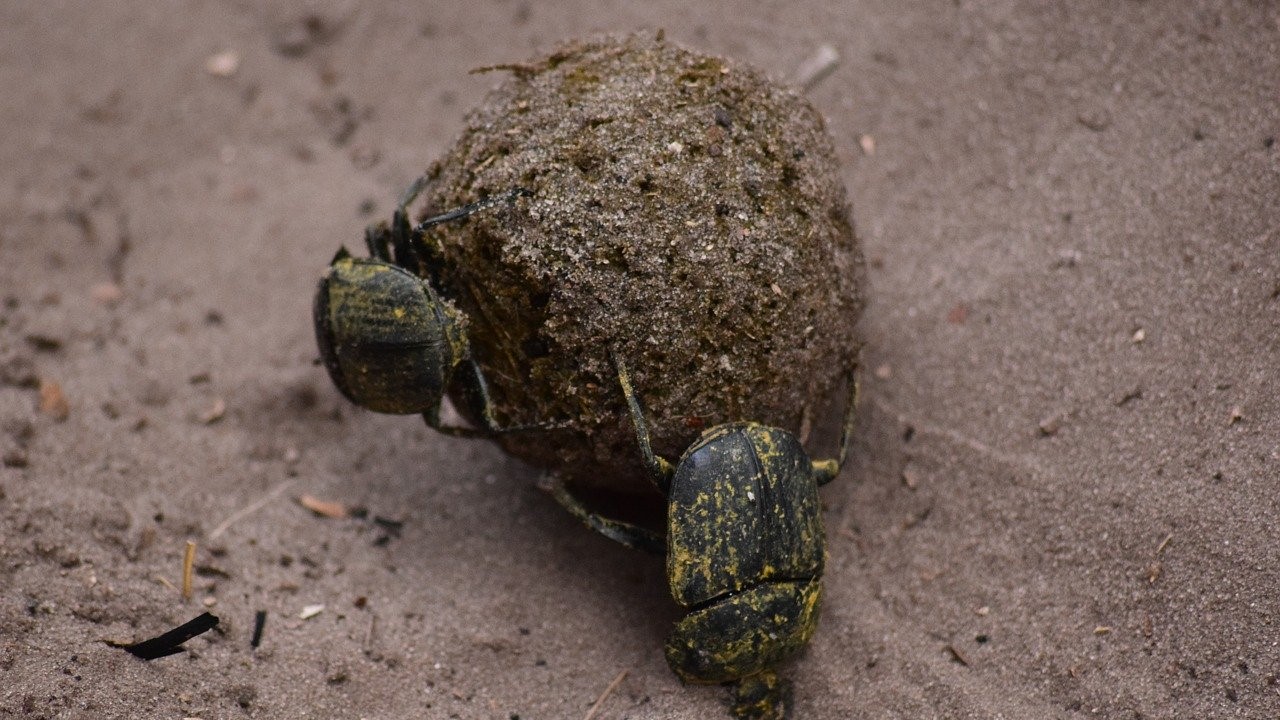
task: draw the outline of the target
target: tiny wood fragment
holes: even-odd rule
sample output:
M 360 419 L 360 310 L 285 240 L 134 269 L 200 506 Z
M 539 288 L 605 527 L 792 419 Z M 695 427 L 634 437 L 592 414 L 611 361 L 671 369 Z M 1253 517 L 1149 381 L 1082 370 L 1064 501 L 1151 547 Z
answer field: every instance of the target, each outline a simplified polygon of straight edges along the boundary
M 187 641 L 217 626 L 219 619 L 215 616 L 206 612 L 184 624 L 153 638 L 133 644 L 123 645 L 107 641 L 109 645 L 120 648 L 144 660 L 151 660 L 179 653 L 185 649 L 180 646 Z

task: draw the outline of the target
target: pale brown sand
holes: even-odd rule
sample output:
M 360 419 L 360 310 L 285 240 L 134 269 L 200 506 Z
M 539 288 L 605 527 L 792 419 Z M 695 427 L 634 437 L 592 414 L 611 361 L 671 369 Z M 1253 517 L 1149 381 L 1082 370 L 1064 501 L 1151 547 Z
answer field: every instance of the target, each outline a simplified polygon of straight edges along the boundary
M 0 361 L 0 717 L 128 718 L 580 718 L 624 669 L 597 718 L 720 718 L 723 691 L 681 687 L 665 666 L 659 646 L 673 614 L 658 564 L 588 533 L 533 487 L 534 473 L 487 444 L 443 439 L 412 418 L 379 417 L 350 409 L 315 365 L 308 308 L 314 282 L 338 243 L 358 244 L 367 199 L 381 217 L 401 188 L 442 151 L 495 78 L 466 74 L 473 66 L 525 59 L 568 36 L 663 25 L 674 40 L 788 74 L 827 42 L 844 61 L 808 94 L 830 121 L 870 263 L 871 301 L 864 323 L 870 368 L 855 455 L 843 477 L 823 491 L 831 547 L 823 622 L 811 648 L 793 667 L 800 718 L 1271 718 L 1280 714 L 1276 522 L 1280 452 L 1280 229 L 1280 28 L 1274 3 L 801 2 L 791 3 L 506 3 L 309 3 L 324 21 L 313 38 L 285 3 L 4 3 L 0 13 Z M 225 629 L 188 642 L 192 652 L 145 664 L 99 641 L 146 638 L 198 614 L 208 597 Z M 301 493 L 344 502 L 405 523 L 397 538 L 368 520 L 317 518 L 293 501 Z M 70 412 L 63 423 L 37 411 L 36 376 L 60 383 Z M 185 540 L 199 542 L 195 599 L 183 604 L 175 588 Z M 227 50 L 240 62 L 228 78 L 209 73 L 205 62 Z M 254 611 L 270 612 L 262 647 L 248 648 Z M 222 521 L 276 491 L 275 497 L 210 539 Z

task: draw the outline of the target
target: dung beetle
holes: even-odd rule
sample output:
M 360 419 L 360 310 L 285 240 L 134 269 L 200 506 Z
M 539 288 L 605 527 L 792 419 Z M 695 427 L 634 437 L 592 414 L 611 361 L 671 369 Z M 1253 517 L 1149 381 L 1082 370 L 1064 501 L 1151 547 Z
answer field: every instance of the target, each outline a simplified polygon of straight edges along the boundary
M 751 422 L 734 422 L 708 428 L 674 464 L 652 452 L 647 423 L 625 366 L 615 357 L 618 380 L 629 408 L 641 453 L 655 484 L 667 499 L 666 535 L 592 512 L 560 482 L 552 479 L 547 486 L 557 501 L 591 528 L 626 546 L 666 554 L 666 571 L 673 597 L 688 613 L 676 623 L 665 644 L 666 660 L 684 682 L 708 684 L 737 682 L 735 714 L 754 717 L 777 716 L 774 705 L 784 700 L 786 689 L 772 668 L 805 647 L 816 628 L 826 554 L 818 488 L 837 476 L 846 457 L 856 413 L 858 383 L 852 373 L 837 459 L 811 460 L 795 433 Z
M 467 437 L 483 436 L 544 426 L 500 426 L 493 415 L 488 386 L 478 364 L 471 355 L 462 313 L 436 291 L 434 252 L 423 239 L 427 227 L 463 218 L 480 211 L 533 193 L 520 187 L 409 225 L 408 207 L 427 186 L 426 175 L 413 182 L 397 203 L 390 226 L 383 222 L 368 226 L 364 235 L 370 258 L 355 258 L 344 247 L 339 250 L 318 286 L 313 307 L 314 326 L 321 359 L 336 387 L 353 403 L 374 411 L 395 414 L 422 413 L 429 426 L 448 434 Z M 442 425 L 439 416 L 442 399 L 452 386 L 460 389 L 470 415 L 482 425 L 480 429 Z

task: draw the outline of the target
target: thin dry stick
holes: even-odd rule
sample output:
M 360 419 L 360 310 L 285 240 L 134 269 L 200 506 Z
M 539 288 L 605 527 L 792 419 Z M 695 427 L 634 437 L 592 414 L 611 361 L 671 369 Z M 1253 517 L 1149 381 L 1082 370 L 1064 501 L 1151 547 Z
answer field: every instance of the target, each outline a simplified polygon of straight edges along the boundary
M 793 77 L 792 84 L 798 86 L 804 91 L 812 90 L 817 84 L 831 73 L 840 62 L 840 56 L 835 47 L 829 44 L 823 44 L 816 49 L 815 53 L 804 61 L 797 69 Z
M 183 562 L 181 593 L 182 598 L 188 600 L 192 597 L 193 572 L 196 550 L 196 542 L 188 540 L 186 544 Z
M 372 656 L 375 638 L 377 618 L 377 614 L 371 614 L 369 626 L 362 645 L 363 652 L 367 656 Z
M 246 516 L 260 509 L 281 494 L 292 484 L 294 480 L 289 480 L 282 483 L 257 501 L 233 514 L 216 527 L 207 537 L 211 540 L 217 538 L 231 525 Z
M 584 716 L 583 720 L 591 720 L 595 716 L 606 700 L 623 680 L 630 671 L 627 669 L 623 669 L 606 688 Z

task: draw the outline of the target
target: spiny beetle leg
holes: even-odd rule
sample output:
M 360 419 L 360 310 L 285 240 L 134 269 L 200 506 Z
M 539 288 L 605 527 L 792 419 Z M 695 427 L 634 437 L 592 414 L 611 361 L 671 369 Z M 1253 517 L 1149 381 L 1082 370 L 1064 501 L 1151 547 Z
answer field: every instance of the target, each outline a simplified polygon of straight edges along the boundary
M 633 524 L 608 518 L 592 511 L 570 492 L 561 479 L 548 475 L 540 481 L 539 488 L 551 494 L 556 501 L 571 514 L 593 530 L 610 539 L 627 547 L 655 554 L 663 554 L 666 550 L 665 540 L 659 533 Z
M 462 377 L 455 375 L 452 382 L 459 382 L 464 401 L 473 417 L 478 417 L 481 424 L 479 428 L 451 425 L 443 425 L 439 417 L 440 407 L 424 413 L 424 418 L 429 426 L 441 433 L 460 438 L 486 438 L 501 434 L 525 432 L 551 431 L 567 427 L 567 423 L 553 423 L 547 422 L 504 426 L 499 424 L 493 413 L 493 406 L 487 382 L 481 369 L 474 359 L 467 358 L 456 370 L 466 375 Z
M 812 464 L 815 481 L 820 486 L 829 482 L 837 476 L 846 459 L 856 420 L 857 405 L 860 393 L 860 385 L 855 368 L 848 377 L 848 396 L 837 459 L 813 460 Z
M 424 175 L 417 178 L 405 191 L 399 200 L 393 213 L 391 231 L 391 240 L 394 250 L 396 264 L 410 269 L 416 272 L 420 270 L 420 258 L 413 242 L 415 236 L 409 223 L 408 208 L 426 187 L 430 179 Z
M 367 226 L 365 230 L 365 243 L 371 258 L 391 263 L 390 242 L 390 230 L 384 222 L 379 222 Z
M 653 452 L 650 441 L 649 430 L 631 382 L 629 374 L 622 360 L 616 354 L 611 353 L 618 374 L 618 378 L 627 402 L 636 432 L 638 444 L 651 474 L 651 478 L 661 493 L 666 496 L 669 491 L 672 477 L 675 471 L 674 465 L 665 459 L 658 456 Z

